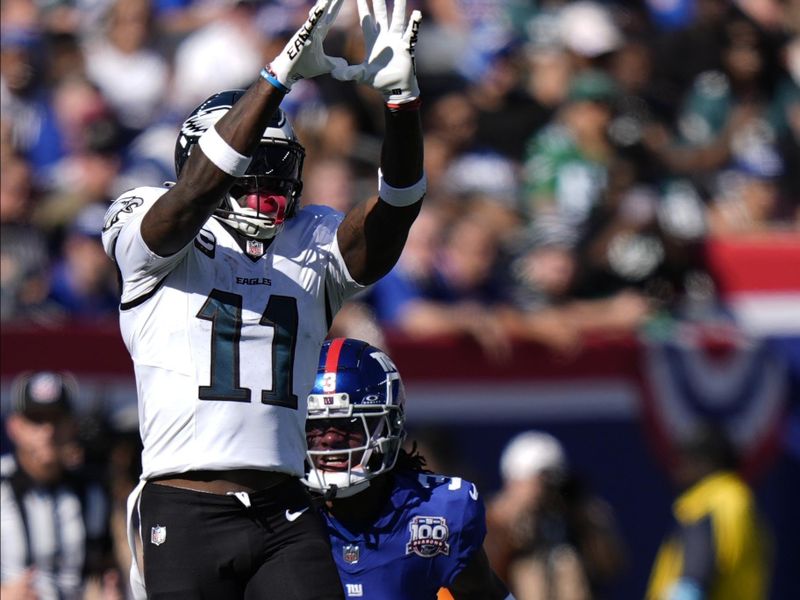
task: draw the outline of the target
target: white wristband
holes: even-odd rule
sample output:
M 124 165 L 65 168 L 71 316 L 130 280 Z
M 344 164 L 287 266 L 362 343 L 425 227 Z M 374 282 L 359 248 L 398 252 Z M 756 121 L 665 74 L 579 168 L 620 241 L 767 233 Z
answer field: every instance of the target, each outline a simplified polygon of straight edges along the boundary
M 427 188 L 427 179 L 424 173 L 419 181 L 409 187 L 403 188 L 397 188 L 390 185 L 384 180 L 381 169 L 379 169 L 379 185 L 378 194 L 381 199 L 387 203 L 394 206 L 399 207 L 409 206 L 419 201 L 425 195 Z
M 231 147 L 218 133 L 213 125 L 198 139 L 198 144 L 206 157 L 220 169 L 231 176 L 240 177 L 244 175 L 251 162 L 251 157 L 244 156 Z

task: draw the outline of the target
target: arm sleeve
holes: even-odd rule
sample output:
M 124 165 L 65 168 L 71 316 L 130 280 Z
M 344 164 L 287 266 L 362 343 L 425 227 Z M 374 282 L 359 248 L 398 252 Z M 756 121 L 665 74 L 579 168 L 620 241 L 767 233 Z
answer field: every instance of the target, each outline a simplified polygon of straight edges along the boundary
M 476 553 L 481 550 L 486 533 L 485 509 L 482 498 L 478 494 L 477 488 L 473 483 L 464 481 L 464 488 L 460 499 L 452 514 L 457 514 L 457 510 L 463 515 L 456 542 L 451 550 L 454 559 L 449 563 L 449 568 L 444 578 L 444 583 L 446 587 L 450 586 L 456 578 L 469 564 Z
M 313 207 L 323 215 L 323 224 L 318 230 L 317 237 L 322 236 L 326 238 L 325 245 L 328 251 L 329 258 L 327 263 L 325 280 L 327 301 L 332 316 L 337 313 L 345 302 L 365 286 L 355 281 L 346 265 L 339 246 L 337 236 L 338 227 L 343 218 L 342 213 L 326 207 Z

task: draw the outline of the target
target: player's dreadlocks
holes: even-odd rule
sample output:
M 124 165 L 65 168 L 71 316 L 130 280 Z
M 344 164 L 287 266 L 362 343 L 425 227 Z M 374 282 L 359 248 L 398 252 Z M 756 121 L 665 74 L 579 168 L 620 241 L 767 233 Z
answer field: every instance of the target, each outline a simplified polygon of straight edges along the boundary
M 426 458 L 419 453 L 416 441 L 413 441 L 410 450 L 400 449 L 394 468 L 393 470 L 417 473 L 427 473 L 432 474 L 433 472 L 426 467 Z M 313 505 L 318 508 L 324 506 L 324 503 L 333 499 L 336 497 L 337 487 L 333 484 L 323 495 L 313 495 Z
M 426 458 L 420 454 L 417 447 L 417 442 L 413 440 L 410 451 L 401 448 L 399 452 L 395 466 L 395 470 L 429 473 L 433 472 L 426 467 Z

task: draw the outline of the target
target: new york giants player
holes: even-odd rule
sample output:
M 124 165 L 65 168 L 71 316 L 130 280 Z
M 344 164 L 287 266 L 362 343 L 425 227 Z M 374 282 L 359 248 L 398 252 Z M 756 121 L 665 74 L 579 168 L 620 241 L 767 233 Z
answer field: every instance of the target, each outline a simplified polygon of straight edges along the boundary
M 475 485 L 458 477 L 439 476 L 424 469 L 424 461 L 417 453 L 408 453 L 400 447 L 405 437 L 404 390 L 400 375 L 391 359 L 382 351 L 360 340 L 337 338 L 323 344 L 315 385 L 308 399 L 309 413 L 306 428 L 308 449 L 306 484 L 324 499 L 320 510 L 325 518 L 335 560 L 348 598 L 366 598 L 372 600 L 432 600 L 438 598 L 489 600 L 512 598 L 492 570 L 482 546 L 486 530 L 483 504 Z
M 220 92 L 198 107 L 183 124 L 176 146 L 177 183 L 169 187 L 138 188 L 124 194 L 108 210 L 103 235 L 104 248 L 118 266 L 122 282 L 121 331 L 134 363 L 139 399 L 140 430 L 144 446 L 142 482 L 128 502 L 131 517 L 139 510 L 146 593 L 135 560 L 131 572 L 136 597 L 321 599 L 344 597 L 322 520 L 310 508 L 310 496 L 300 481 L 304 471 L 306 398 L 313 382 L 319 350 L 335 313 L 353 292 L 383 276 L 396 263 L 425 191 L 418 89 L 414 69 L 414 53 L 420 16 L 417 11 L 407 20 L 404 0 L 395 1 L 390 27 L 384 0 L 373 0 L 375 16 L 383 25 L 368 38 L 367 59 L 359 66 L 325 55 L 321 45 L 344 0 L 319 0 L 293 38 L 247 90 Z M 337 79 L 361 82 L 384 94 L 386 130 L 377 195 L 344 215 L 317 205 L 298 209 L 304 153 L 279 105 L 295 81 L 331 72 Z M 129 543 L 134 544 L 135 530 L 129 526 Z

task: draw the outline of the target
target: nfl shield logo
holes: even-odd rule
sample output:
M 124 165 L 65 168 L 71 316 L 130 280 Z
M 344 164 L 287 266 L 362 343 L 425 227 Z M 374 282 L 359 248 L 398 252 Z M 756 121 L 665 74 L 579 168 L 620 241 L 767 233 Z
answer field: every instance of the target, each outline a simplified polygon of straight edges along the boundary
M 151 528 L 151 543 L 157 546 L 163 544 L 166 539 L 166 527 L 164 526 L 157 525 Z
M 359 558 L 359 546 L 350 544 L 343 547 L 343 559 L 348 563 L 352 564 L 358 562 Z
M 250 255 L 259 257 L 264 254 L 264 245 L 261 241 L 255 240 L 246 240 L 246 252 Z

